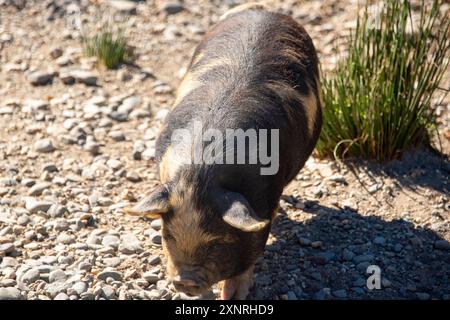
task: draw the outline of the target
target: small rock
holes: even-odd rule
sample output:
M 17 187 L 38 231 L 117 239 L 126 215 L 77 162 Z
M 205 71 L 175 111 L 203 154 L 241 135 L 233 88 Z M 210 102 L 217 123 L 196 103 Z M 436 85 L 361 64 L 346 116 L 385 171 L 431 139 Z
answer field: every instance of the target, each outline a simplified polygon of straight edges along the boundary
M 347 297 L 347 293 L 346 290 L 342 289 L 338 290 L 333 291 L 333 295 L 337 298 L 343 299 Z
M 110 258 L 105 258 L 103 259 L 103 263 L 108 267 L 113 267 L 113 268 L 118 266 L 119 264 L 120 266 L 121 261 L 119 257 L 114 257 Z
M 347 199 L 348 200 L 344 200 L 342 204 L 342 207 L 356 212 L 358 210 L 358 206 L 353 200 Z
M 14 113 L 14 111 L 13 107 L 7 106 L 3 107 L 0 107 L 0 115 L 10 115 Z
M 430 299 L 430 295 L 427 293 L 421 292 L 417 292 L 416 295 L 419 300 L 428 300 Z
M 313 168 L 317 170 L 322 177 L 327 178 L 333 175 L 334 171 L 331 166 L 330 164 L 324 163 L 317 163 Z
M 375 184 L 371 186 L 367 189 L 370 194 L 373 194 L 377 192 L 379 188 L 377 184 Z
M 126 177 L 126 179 L 132 182 L 136 183 L 141 181 L 142 180 L 140 176 L 135 172 L 131 171 L 132 172 L 127 172 Z
M 366 280 L 363 278 L 359 278 L 357 279 L 353 282 L 353 286 L 356 287 L 362 287 L 366 285 Z
M 120 122 L 124 122 L 128 120 L 128 114 L 123 112 L 115 111 L 111 111 L 113 112 L 108 113 L 108 116 L 112 119 Z
M 124 13 L 131 14 L 135 14 L 136 12 L 136 3 L 132 1 L 122 0 L 109 0 L 107 3 L 112 7 L 118 11 Z
M 56 219 L 53 226 L 56 231 L 65 231 L 69 229 L 69 223 L 66 219 L 60 218 L 58 219 Z
M 88 199 L 90 206 L 93 207 L 97 205 L 98 201 L 98 195 L 95 193 L 94 193 L 90 195 Z
M 353 262 L 356 264 L 358 264 L 362 262 L 369 262 L 373 260 L 374 258 L 374 256 L 370 254 L 366 254 L 368 255 L 360 255 L 356 256 L 353 258 Z
M 49 173 L 57 172 L 58 170 L 57 166 L 55 164 L 51 163 L 47 163 L 46 165 L 45 163 L 42 170 L 45 172 L 51 172 Z
M 163 9 L 166 14 L 170 15 L 179 13 L 184 10 L 184 6 L 180 3 L 176 2 L 168 2 L 164 4 Z
M 96 235 L 91 233 L 87 238 L 86 240 L 86 244 L 91 245 L 89 244 L 94 244 L 94 245 L 102 243 L 101 242 L 101 241 L 100 237 Z
M 69 56 L 65 55 L 56 59 L 55 61 L 57 65 L 62 67 L 73 63 L 72 58 Z M 63 79 L 60 72 L 59 76 L 63 83 L 68 84 L 73 84 L 74 80 L 72 77 L 72 83 L 66 83 L 68 74 L 63 72 L 62 75 L 65 77 L 67 77 Z
M 56 204 L 52 204 L 50 208 L 47 212 L 49 213 L 51 217 L 55 218 L 57 217 L 61 217 L 69 210 L 64 206 L 63 206 Z M 61 224 L 60 226 L 62 226 Z
M 65 291 L 69 288 L 69 284 L 68 284 L 64 282 L 53 282 L 55 283 L 48 284 L 45 289 L 48 294 L 49 294 L 51 298 L 55 298 L 58 294 Z
M 161 235 L 159 233 L 155 232 L 150 235 L 150 239 L 152 243 L 157 245 L 161 245 L 162 241 Z
M 55 148 L 51 139 L 40 139 L 42 140 L 38 140 L 35 144 L 34 147 L 37 152 L 46 153 L 47 153 L 51 152 L 55 150 Z
M 109 246 L 114 248 L 118 248 L 119 244 L 120 244 L 120 240 L 117 236 L 111 235 L 106 235 L 102 240 L 102 245 L 105 246 Z
M 114 203 L 113 202 L 110 198 L 104 197 L 98 199 L 98 205 L 101 206 L 110 206 Z
M 56 241 L 59 243 L 66 244 L 71 244 L 75 242 L 75 237 L 66 233 L 62 233 L 57 237 Z
M 69 73 L 69 74 L 75 81 L 91 86 L 96 86 L 97 82 L 97 76 L 92 72 L 85 70 L 74 70 Z
M 152 229 L 153 228 L 154 230 L 158 230 L 157 231 L 161 229 L 161 219 L 156 219 L 152 221 L 150 225 Z
M 46 85 L 52 82 L 54 76 L 53 72 L 40 71 L 36 71 L 31 73 L 27 76 L 28 81 L 33 85 L 35 86 L 39 86 Z
M 398 253 L 401 252 L 401 251 L 403 247 L 400 243 L 396 243 L 393 248 L 393 251 Z
M 81 300 L 93 300 L 95 299 L 95 295 L 93 293 L 89 292 L 85 292 L 80 295 Z
M 72 288 L 80 297 L 85 291 L 86 293 L 87 288 L 87 284 L 84 282 L 80 281 L 73 284 Z
M 136 96 L 132 96 L 123 100 L 122 104 L 118 107 L 117 111 L 123 113 L 129 114 L 130 112 L 141 104 L 141 98 Z
M 382 287 L 388 288 L 391 287 L 392 284 L 391 281 L 386 278 L 382 278 L 381 283 Z
M 148 282 L 151 284 L 157 283 L 159 280 L 159 279 L 158 275 L 151 272 L 147 272 L 143 274 L 143 278 Z
M 373 242 L 376 244 L 380 245 L 384 245 L 386 243 L 386 239 L 384 237 L 378 236 L 379 237 L 375 237 Z
M 17 260 L 15 258 L 11 257 L 3 257 L 2 262 L 0 264 L 0 269 L 3 269 L 9 267 L 16 267 L 18 264 Z M 13 247 L 15 246 L 12 243 Z
M 109 285 L 106 285 L 102 287 L 102 289 L 101 296 L 108 300 L 112 299 L 116 297 L 114 288 L 113 287 Z
M 157 283 L 157 289 L 161 291 L 162 290 L 166 290 L 168 286 L 168 282 L 165 280 L 159 280 Z
M 24 104 L 24 107 L 28 108 L 34 111 L 43 111 L 48 109 L 48 103 L 46 100 L 36 99 L 27 99 Z
M 353 287 L 352 290 L 354 292 L 361 296 L 362 295 L 365 293 L 364 289 L 363 289 L 360 287 Z
M 0 244 L 0 256 L 1 258 L 1 254 L 7 254 L 12 253 L 15 249 L 15 245 L 12 243 L 2 243 L 4 244 Z
M 80 270 L 90 271 L 92 268 L 92 264 L 89 262 L 87 261 L 83 261 L 79 263 L 78 268 Z
M 51 184 L 46 182 L 42 182 L 42 183 L 35 184 L 28 192 L 28 195 L 31 196 L 39 196 L 47 189 L 51 186 Z
M 63 50 L 60 48 L 53 48 L 50 52 L 50 56 L 52 59 L 56 59 L 62 56 L 63 54 Z
M 30 221 L 30 219 L 27 215 L 24 215 L 20 216 L 17 220 L 17 224 L 23 226 L 27 225 Z
M 73 263 L 74 262 L 74 258 L 73 255 L 70 254 L 66 256 L 59 256 L 58 259 L 58 263 L 61 265 L 66 264 L 64 265 L 69 265 Z
M 142 153 L 145 151 L 146 147 L 144 141 L 138 141 L 134 144 L 133 149 L 133 153 L 132 155 L 134 160 L 142 160 Z
M 338 174 L 334 174 L 332 175 L 331 176 L 327 178 L 327 180 L 339 183 L 346 184 L 347 182 L 343 175 Z
M 124 276 L 125 279 L 129 279 L 133 278 L 137 275 L 138 271 L 136 269 L 130 268 L 132 269 L 127 269 Z
M 116 271 L 111 270 L 107 270 L 100 272 L 96 277 L 100 280 L 106 281 L 107 278 L 111 278 L 115 281 L 121 281 L 122 279 L 122 274 Z
M 322 241 L 315 241 L 311 243 L 311 247 L 314 248 L 319 248 L 323 246 L 323 245 Z
M 83 112 L 86 114 L 91 116 L 96 115 L 101 113 L 101 109 L 100 108 L 98 105 L 91 103 L 87 103 L 83 108 Z
M 75 83 L 75 79 L 70 72 L 64 72 L 64 71 L 59 73 L 59 78 L 63 83 L 67 85 L 71 85 Z M 70 59 L 66 59 L 66 57 L 59 58 L 65 60 L 56 62 L 60 65 L 65 65 L 69 63 Z
M 310 246 L 311 244 L 311 240 L 307 238 L 299 237 L 301 238 L 298 238 L 300 245 L 305 246 Z
M 36 281 L 40 278 L 40 272 L 38 268 L 33 268 L 24 273 L 20 279 L 21 282 L 26 284 L 30 284 L 35 282 Z
M 100 150 L 100 145 L 97 143 L 93 141 L 87 141 L 85 145 L 84 144 L 84 149 L 93 155 L 95 155 L 99 154 Z
M 294 206 L 296 206 L 294 207 L 301 210 L 305 209 L 305 204 L 302 202 L 296 202 Z
M 143 108 L 139 108 L 134 110 L 129 114 L 129 117 L 132 119 L 136 119 L 147 118 L 151 116 L 151 112 L 148 110 Z
M 371 262 L 369 262 L 365 261 L 367 262 L 362 262 L 357 264 L 356 267 L 357 270 L 361 272 L 366 272 L 368 267 L 371 265 Z
M 149 161 L 155 159 L 155 155 L 156 149 L 152 147 L 153 148 L 146 148 L 142 154 L 142 156 L 141 154 L 142 160 Z
M 117 77 L 116 75 L 117 80 L 124 82 L 131 81 L 129 80 L 133 79 L 133 74 L 127 70 L 126 69 L 122 69 L 117 72 Z
M 106 105 L 107 101 L 107 99 L 104 95 L 100 94 L 95 96 L 94 96 L 87 101 L 88 104 L 93 104 L 98 106 L 102 106 Z
M 151 265 L 156 265 L 160 263 L 161 261 L 160 257 L 157 255 L 153 255 L 147 258 L 147 262 Z
M 346 248 L 343 251 L 342 255 L 342 259 L 346 261 L 350 261 L 353 260 L 353 259 L 355 255 L 354 253 Z
M 58 282 L 64 282 L 67 278 L 67 276 L 64 271 L 60 270 L 61 269 L 57 269 L 51 272 L 50 271 L 49 278 L 49 283 Z
M 45 264 L 49 265 L 53 265 L 53 264 L 57 263 L 57 257 L 55 256 L 43 256 L 40 258 L 40 262 L 41 261 Z
M 121 244 L 119 246 L 119 251 L 125 254 L 129 254 L 138 253 L 143 251 L 143 249 L 141 246 L 139 241 L 135 235 L 131 233 L 127 233 L 129 234 L 125 234 L 122 238 Z
M 287 294 L 287 300 L 298 300 L 297 296 L 296 296 L 295 292 L 291 291 L 288 291 Z
M 0 187 L 0 197 L 5 196 L 9 191 L 9 189 L 8 188 L 4 188 Z
M 106 164 L 107 164 L 107 166 L 114 170 L 117 170 L 121 168 L 122 166 L 122 165 L 121 161 L 115 159 L 112 159 L 108 160 Z
M 49 209 L 53 204 L 52 202 L 46 201 L 39 201 L 33 198 L 29 197 L 28 196 L 25 200 L 25 208 L 32 214 L 36 213 L 40 211 L 47 212 Z
M 334 253 L 330 251 L 325 251 L 327 252 L 321 252 L 316 254 L 312 256 L 312 261 L 320 265 L 323 265 L 329 263 L 335 256 L 335 254 Z
M 10 288 L 0 288 L 0 300 L 20 300 L 23 298 L 21 293 L 18 289 L 13 287 L 8 287 Z
M 330 298 L 331 296 L 331 292 L 330 288 L 324 288 L 315 293 L 314 298 L 318 300 L 325 300 Z
M 69 131 L 76 127 L 79 123 L 80 122 L 79 119 L 71 118 L 70 119 L 66 119 L 63 123 L 63 127 L 67 130 Z
M 68 295 L 66 293 L 62 292 L 58 294 L 54 297 L 54 300 L 70 300 Z
M 112 131 L 107 135 L 110 137 L 115 141 L 118 142 L 124 141 L 127 139 L 122 131 Z
M 36 183 L 35 180 L 27 178 L 23 178 L 25 179 L 22 179 L 21 184 L 27 187 L 31 187 Z

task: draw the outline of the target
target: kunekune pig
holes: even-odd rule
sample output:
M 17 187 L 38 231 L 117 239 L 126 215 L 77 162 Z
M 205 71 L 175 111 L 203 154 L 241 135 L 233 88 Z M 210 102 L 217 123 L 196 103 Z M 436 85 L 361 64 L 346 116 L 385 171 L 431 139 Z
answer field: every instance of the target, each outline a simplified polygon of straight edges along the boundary
M 164 253 L 167 259 L 167 276 L 176 289 L 189 295 L 199 295 L 205 292 L 215 283 L 221 281 L 221 299 L 245 299 L 252 284 L 252 275 L 255 262 L 263 252 L 283 188 L 295 177 L 313 151 L 321 129 L 322 121 L 318 59 L 312 40 L 302 26 L 288 16 L 272 12 L 258 6 L 242 6 L 230 11 L 205 36 L 195 51 L 186 74 L 180 86 L 173 108 L 166 118 L 157 142 L 156 158 L 158 163 L 161 185 L 145 196 L 134 206 L 125 210 L 131 214 L 162 219 L 162 236 Z M 262 163 L 190 163 L 182 161 L 192 156 L 192 146 L 179 146 L 185 142 L 172 138 L 176 129 L 184 129 L 193 136 L 192 145 L 208 145 L 198 134 L 193 133 L 194 121 L 200 122 L 203 130 L 210 128 L 224 132 L 228 129 L 279 129 L 278 151 L 269 146 L 268 151 L 277 151 L 279 159 L 278 171 L 274 174 L 261 175 Z M 219 145 L 227 149 L 227 143 Z

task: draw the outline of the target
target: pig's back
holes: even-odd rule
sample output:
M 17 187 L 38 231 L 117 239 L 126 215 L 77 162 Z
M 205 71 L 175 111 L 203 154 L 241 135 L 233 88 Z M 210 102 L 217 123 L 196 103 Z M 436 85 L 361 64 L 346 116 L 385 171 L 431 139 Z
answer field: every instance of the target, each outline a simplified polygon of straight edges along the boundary
M 158 141 L 157 152 L 157 159 L 161 161 L 170 143 L 171 134 L 174 129 L 186 127 L 189 122 L 196 120 L 201 121 L 204 129 L 211 128 L 222 130 L 229 129 L 279 129 L 280 151 L 280 165 L 278 173 L 272 176 L 260 176 L 259 166 L 219 166 L 221 183 L 228 188 L 246 195 L 250 202 L 268 202 L 264 207 L 270 208 L 277 202 L 285 185 L 293 179 L 313 150 L 319 134 L 321 125 L 321 108 L 319 88 L 318 61 L 312 41 L 304 29 L 288 16 L 261 10 L 247 10 L 233 15 L 218 23 L 205 37 L 196 49 L 187 73 L 179 89 L 173 110 L 169 115 L 164 129 Z M 269 193 L 273 195 L 269 200 L 266 195 Z M 248 190 L 255 190 L 250 195 Z

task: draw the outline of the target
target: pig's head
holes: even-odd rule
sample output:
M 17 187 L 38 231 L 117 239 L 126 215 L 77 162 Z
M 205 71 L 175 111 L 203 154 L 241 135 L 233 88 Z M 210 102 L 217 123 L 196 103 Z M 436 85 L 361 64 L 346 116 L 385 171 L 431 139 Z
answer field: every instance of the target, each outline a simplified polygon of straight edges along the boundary
M 167 271 L 168 277 L 173 283 L 176 289 L 189 295 L 200 295 L 209 289 L 212 284 L 222 280 L 229 279 L 242 273 L 253 265 L 258 256 L 262 254 L 269 232 L 270 220 L 259 219 L 245 197 L 240 194 L 220 188 L 212 188 L 208 190 L 196 190 L 182 183 L 170 183 L 160 186 L 137 203 L 134 207 L 127 209 L 127 213 L 162 219 L 162 229 L 163 247 L 167 260 Z

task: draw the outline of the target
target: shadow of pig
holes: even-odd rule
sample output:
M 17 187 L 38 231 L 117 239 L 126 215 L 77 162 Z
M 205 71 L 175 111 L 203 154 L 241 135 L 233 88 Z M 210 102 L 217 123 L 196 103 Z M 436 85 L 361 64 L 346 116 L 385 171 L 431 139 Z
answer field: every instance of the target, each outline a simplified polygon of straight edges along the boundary
M 248 299 L 395 299 L 450 299 L 450 243 L 428 228 L 418 228 L 406 220 L 386 221 L 377 216 L 361 214 L 352 210 L 327 207 L 312 201 L 307 201 L 305 211 L 313 215 L 311 219 L 301 223 L 290 219 L 286 214 L 282 214 L 275 220 L 271 231 L 276 240 L 266 246 L 265 254 L 258 261 L 255 272 L 255 284 Z M 367 279 L 373 275 L 373 266 L 379 270 L 379 288 L 368 289 Z M 321 242 L 312 243 L 315 239 Z

